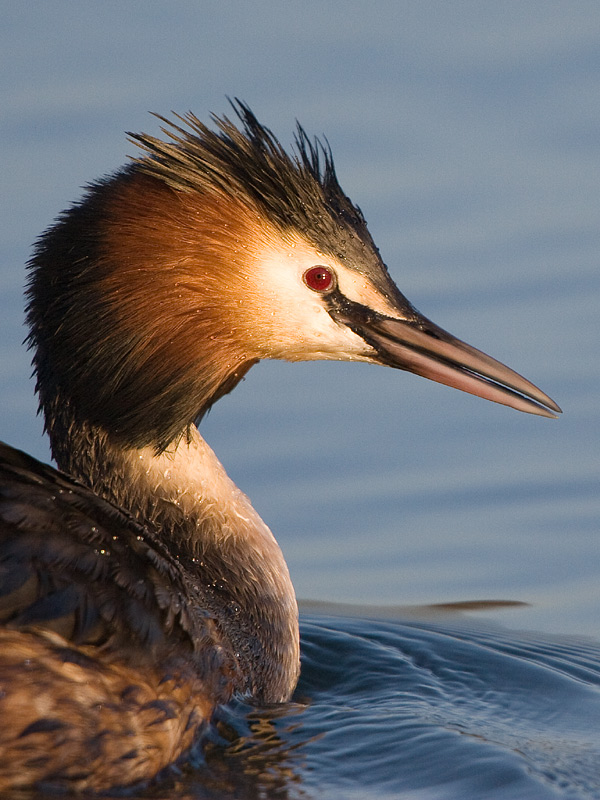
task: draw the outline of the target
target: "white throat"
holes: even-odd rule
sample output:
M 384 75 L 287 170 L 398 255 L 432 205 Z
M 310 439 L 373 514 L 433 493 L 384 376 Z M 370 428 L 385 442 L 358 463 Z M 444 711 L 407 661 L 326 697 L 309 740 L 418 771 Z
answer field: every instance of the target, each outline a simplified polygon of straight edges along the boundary
M 265 661 L 275 693 L 264 699 L 275 701 L 287 699 L 296 682 L 299 670 L 298 610 L 294 591 L 283 555 L 272 533 L 254 509 L 246 495 L 237 488 L 198 431 L 194 427 L 189 437 L 183 437 L 175 447 L 158 455 L 150 448 L 127 452 L 129 475 L 146 496 L 148 521 L 158 530 L 171 528 L 175 544 L 180 531 L 180 543 L 198 565 L 198 576 L 208 575 L 211 581 L 223 579 L 228 593 L 240 608 L 240 625 L 251 626 L 265 651 Z

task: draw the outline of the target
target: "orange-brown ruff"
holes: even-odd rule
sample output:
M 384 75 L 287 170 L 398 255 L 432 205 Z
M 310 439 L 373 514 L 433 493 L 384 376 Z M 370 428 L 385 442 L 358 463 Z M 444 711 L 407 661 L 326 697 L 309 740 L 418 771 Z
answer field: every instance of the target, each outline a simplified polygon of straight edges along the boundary
M 39 399 L 59 472 L 3 444 L 0 451 L 0 792 L 26 785 L 76 791 L 99 791 L 148 781 L 185 754 L 211 720 L 215 708 L 238 692 L 259 703 L 287 701 L 294 689 L 299 671 L 297 607 L 285 561 L 272 535 L 243 494 L 231 482 L 194 423 L 260 359 L 342 359 L 375 363 L 404 369 L 530 413 L 553 417 L 559 406 L 526 379 L 442 330 L 418 313 L 393 284 L 359 212 L 339 187 L 329 151 L 298 128 L 295 154 L 290 157 L 243 103 L 233 103 L 240 125 L 215 117 L 212 131 L 191 115 L 166 125 L 167 140 L 134 136 L 145 152 L 138 161 L 96 184 L 39 239 L 31 264 L 28 315 Z

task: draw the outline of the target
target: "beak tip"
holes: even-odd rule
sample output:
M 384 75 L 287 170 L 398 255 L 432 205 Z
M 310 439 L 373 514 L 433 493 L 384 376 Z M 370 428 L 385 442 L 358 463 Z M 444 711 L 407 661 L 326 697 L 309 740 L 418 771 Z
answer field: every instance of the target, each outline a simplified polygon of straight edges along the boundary
M 556 419 L 563 413 L 561 407 L 547 395 L 539 390 L 540 397 L 534 398 L 540 402 L 540 407 L 544 409 L 545 414 L 543 415 L 549 418 Z
M 560 414 L 562 414 L 562 410 L 560 408 L 555 412 L 553 406 L 551 410 L 547 409 L 543 409 L 543 411 L 538 415 L 554 420 L 559 418 Z

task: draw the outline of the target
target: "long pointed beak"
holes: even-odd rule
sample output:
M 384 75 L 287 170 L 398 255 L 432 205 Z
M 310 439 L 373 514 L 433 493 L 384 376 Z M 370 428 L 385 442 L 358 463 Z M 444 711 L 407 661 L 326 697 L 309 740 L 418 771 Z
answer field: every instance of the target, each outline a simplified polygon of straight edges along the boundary
M 389 366 L 409 371 L 438 382 L 527 413 L 555 419 L 561 408 L 546 394 L 529 381 L 505 365 L 453 336 L 420 314 L 406 300 L 407 318 L 385 316 L 366 307 L 347 301 L 330 309 L 330 315 L 339 322 L 346 325 L 363 338 L 377 353 L 376 361 Z

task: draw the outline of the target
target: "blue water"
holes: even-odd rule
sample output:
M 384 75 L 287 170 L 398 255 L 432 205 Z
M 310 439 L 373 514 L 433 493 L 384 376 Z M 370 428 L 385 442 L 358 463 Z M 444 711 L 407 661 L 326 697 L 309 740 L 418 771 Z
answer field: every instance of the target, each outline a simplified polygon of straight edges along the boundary
M 311 133 L 327 134 L 344 190 L 360 205 L 395 281 L 414 304 L 437 323 L 528 376 L 565 408 L 557 422 L 527 416 L 392 370 L 347 364 L 261 364 L 204 420 L 202 433 L 278 536 L 303 605 L 302 629 L 304 666 L 295 706 L 254 712 L 242 706 L 223 711 L 222 736 L 233 740 L 229 747 L 215 736 L 205 758 L 153 794 L 167 797 L 496 798 L 600 797 L 596 735 L 600 629 L 600 421 L 600 321 L 600 7 L 595 0 L 475 3 L 341 2 L 199 3 L 195 0 L 85 3 L 30 1 L 26 4 L 3 3 L 0 31 L 0 437 L 47 461 L 48 449 L 36 411 L 22 324 L 24 269 L 32 241 L 90 180 L 118 167 L 134 149 L 122 131 L 159 129 L 147 112 L 193 111 L 203 119 L 226 110 L 225 94 L 242 96 L 287 145 L 297 116 Z

